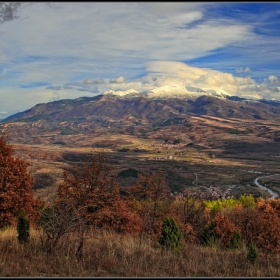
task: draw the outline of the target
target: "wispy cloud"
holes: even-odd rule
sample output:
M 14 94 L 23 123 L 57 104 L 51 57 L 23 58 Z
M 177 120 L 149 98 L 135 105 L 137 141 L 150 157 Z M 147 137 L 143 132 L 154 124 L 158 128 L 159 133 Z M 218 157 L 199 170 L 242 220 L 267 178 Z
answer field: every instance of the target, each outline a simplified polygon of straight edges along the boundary
M 85 79 L 84 80 L 84 84 L 104 84 L 105 82 L 103 78 L 97 79 L 87 78 Z
M 1 97 L 0 111 L 11 111 L 26 109 L 40 102 L 47 102 L 54 97 L 54 93 L 59 92 L 59 98 L 73 98 L 83 95 L 93 95 L 110 90 L 126 92 L 130 90 L 141 91 L 158 90 L 173 90 L 178 92 L 188 86 L 215 88 L 221 87 L 229 93 L 278 98 L 278 80 L 280 60 L 280 20 L 279 16 L 280 4 L 257 3 L 253 5 L 246 3 L 210 3 L 174 2 L 170 3 L 142 2 L 81 2 L 0 3 L 0 73 Z M 17 100 L 21 100 L 18 105 L 11 101 L 12 96 Z
M 52 99 L 49 100 L 51 101 L 55 101 L 60 99 L 60 94 L 58 92 L 54 92 L 53 95 Z
M 236 72 L 239 73 L 246 73 L 251 71 L 252 70 L 248 67 L 244 68 L 240 68 L 236 69 Z
M 117 78 L 113 78 L 109 80 L 109 83 L 118 83 L 116 84 L 124 83 L 125 82 L 125 78 L 121 76 Z

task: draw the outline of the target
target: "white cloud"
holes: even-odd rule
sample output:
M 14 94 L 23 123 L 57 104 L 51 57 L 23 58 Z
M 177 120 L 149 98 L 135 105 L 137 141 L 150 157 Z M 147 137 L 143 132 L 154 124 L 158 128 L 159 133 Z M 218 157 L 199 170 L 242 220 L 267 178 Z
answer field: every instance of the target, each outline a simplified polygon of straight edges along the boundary
M 207 3 L 203 3 L 185 2 L 186 3 L 178 2 L 147 2 L 143 4 L 147 7 L 147 9 L 156 15 L 165 15 L 177 13 L 194 11 L 199 10 Z
M 1 98 L 0 111 L 22 110 L 33 106 L 37 103 L 46 102 L 54 97 L 54 92 L 59 92 L 61 98 L 73 98 L 88 94 L 92 95 L 110 90 L 122 92 L 133 90 L 140 92 L 158 91 L 173 92 L 183 92 L 187 86 L 215 89 L 221 88 L 230 94 L 238 95 L 265 96 L 277 97 L 278 93 L 276 89 L 280 82 L 274 78 L 276 72 L 267 74 L 262 86 L 250 77 L 243 78 L 227 73 L 206 68 L 192 67 L 182 62 L 204 57 L 210 54 L 215 55 L 221 50 L 234 54 L 238 52 L 238 60 L 227 56 L 222 64 L 218 61 L 211 62 L 216 69 L 225 66 L 232 67 L 232 72 L 256 74 L 250 69 L 257 69 L 261 73 L 267 70 L 260 70 L 267 61 L 274 63 L 280 55 L 279 50 L 280 37 L 255 34 L 256 18 L 252 16 L 249 24 L 236 18 L 229 19 L 226 15 L 214 13 L 217 3 L 198 3 L 176 2 L 169 3 L 119 2 L 64 2 L 38 3 L 23 3 L 8 20 L 0 24 L 0 52 Z M 41 87 L 43 83 L 48 84 L 47 88 Z M 241 65 L 249 65 L 244 68 L 237 68 Z M 12 100 L 18 100 L 17 104 Z
M 105 82 L 103 78 L 99 79 L 86 78 L 85 80 L 84 78 L 84 84 L 104 84 Z
M 189 88 L 196 88 L 211 92 L 210 91 L 214 90 L 217 92 L 249 98 L 256 98 L 256 99 L 268 97 L 276 99 L 280 97 L 279 91 L 276 87 L 272 87 L 267 83 L 258 84 L 255 80 L 250 77 L 237 77 L 230 73 L 226 73 L 211 69 L 192 67 L 182 62 L 166 61 L 155 61 L 147 63 L 147 70 L 149 73 L 147 76 L 128 82 L 122 84 L 117 87 L 112 87 L 112 85 L 107 85 L 111 87 L 107 92 L 124 95 L 128 91 L 128 87 L 131 92 L 132 88 L 136 92 L 149 92 L 153 94 L 164 94 L 169 96 L 190 93 Z M 268 77 L 272 81 L 276 81 L 275 77 Z
M 44 103 L 59 99 L 69 99 L 77 98 L 81 96 L 92 96 L 98 94 L 112 94 L 125 95 L 131 93 L 146 93 L 152 96 L 163 94 L 171 97 L 180 95 L 189 94 L 201 95 L 203 92 L 194 93 L 195 89 L 209 92 L 214 91 L 231 95 L 235 95 L 248 98 L 261 98 L 280 99 L 280 92 L 275 83 L 278 80 L 276 76 L 271 76 L 266 79 L 260 84 L 250 77 L 237 77 L 230 73 L 225 73 L 220 71 L 204 68 L 193 67 L 181 62 L 167 61 L 156 61 L 147 63 L 147 75 L 136 79 L 128 80 L 121 76 L 118 78 L 112 79 L 111 83 L 85 83 L 83 79 L 81 82 L 66 83 L 62 86 L 58 86 L 42 87 L 34 89 L 28 89 L 26 88 L 20 89 L 20 95 L 12 89 L 6 90 L 0 92 L 0 100 L 6 100 L 0 104 L 5 108 L 12 108 L 11 114 L 28 109 L 38 103 Z M 13 100 L 17 100 L 16 104 Z
M 50 64 L 54 61 L 52 71 L 57 72 L 61 71 L 57 65 L 73 66 L 77 59 L 84 64 L 83 58 L 91 62 L 92 67 L 98 61 L 104 61 L 96 70 L 96 74 L 100 67 L 114 68 L 114 64 L 123 61 L 130 64 L 138 63 L 142 60 L 157 59 L 185 60 L 193 58 L 236 41 L 243 40 L 250 32 L 247 26 L 225 21 L 207 21 L 189 28 L 185 26 L 204 18 L 200 9 L 202 5 L 193 5 L 194 10 L 189 10 L 189 3 L 172 3 L 173 10 L 178 11 L 174 14 L 169 12 L 164 16 L 156 16 L 145 3 L 54 3 L 49 6 L 44 3 L 37 3 L 21 10 L 20 18 L 0 27 L 1 34 L 0 49 L 7 60 L 17 59 L 17 63 L 30 63 L 23 60 L 29 57 L 38 57 L 44 59 L 44 64 Z M 126 57 L 129 53 L 129 63 Z M 74 70 L 70 68 L 67 72 Z
M 246 73 L 251 71 L 252 70 L 248 67 L 244 68 L 240 68 L 236 69 L 236 72 L 239 73 Z
M 125 78 L 123 76 L 119 76 L 121 77 L 115 78 L 110 79 L 109 83 L 118 83 L 116 84 L 124 83 L 125 82 Z
M 147 71 L 152 74 L 159 75 L 173 75 L 181 78 L 196 79 L 209 72 L 208 71 L 208 70 L 201 68 L 193 67 L 189 66 L 182 62 L 166 61 L 151 61 L 146 63 Z
M 275 76 L 269 76 L 268 79 L 271 83 L 278 83 L 278 78 Z
M 60 99 L 60 95 L 59 92 L 54 92 L 53 95 L 52 99 L 49 100 L 51 101 L 55 101 Z
M 5 111 L 1 111 L 0 114 L 1 115 L 7 115 L 9 113 Z

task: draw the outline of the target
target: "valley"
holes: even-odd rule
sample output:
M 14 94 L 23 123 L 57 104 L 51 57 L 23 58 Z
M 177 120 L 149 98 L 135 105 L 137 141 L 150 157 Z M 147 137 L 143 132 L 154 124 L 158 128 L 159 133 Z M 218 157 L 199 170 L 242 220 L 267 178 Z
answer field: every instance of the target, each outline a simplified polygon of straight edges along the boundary
M 118 176 L 120 172 L 131 168 L 137 171 L 164 169 L 170 189 L 175 195 L 187 189 L 195 191 L 202 186 L 208 187 L 213 186 L 223 191 L 230 190 L 230 195 L 237 196 L 250 193 L 256 196 L 270 197 L 268 193 L 255 185 L 254 181 L 258 174 L 275 174 L 280 173 L 280 126 L 277 118 L 261 118 L 255 119 L 250 116 L 246 118 L 235 118 L 224 116 L 197 114 L 187 112 L 179 113 L 174 109 L 176 102 L 170 103 L 164 107 L 154 101 L 138 100 L 139 105 L 135 106 L 136 100 L 134 106 L 126 107 L 126 113 L 119 108 L 116 115 L 112 117 L 112 110 L 107 110 L 103 103 L 99 110 L 99 114 L 95 113 L 76 120 L 69 120 L 69 118 L 50 120 L 45 117 L 38 117 L 37 113 L 28 119 L 4 121 L 0 124 L 1 131 L 8 135 L 10 142 L 15 147 L 15 155 L 26 159 L 30 164 L 29 168 L 35 180 L 34 189 L 35 195 L 50 200 L 55 199 L 55 191 L 63 177 L 63 172 L 71 165 L 85 160 L 90 153 L 105 152 L 112 163 L 113 171 L 124 190 L 138 179 L 132 176 Z M 153 110 L 149 109 L 149 113 L 145 112 L 150 103 L 154 102 Z M 101 97 L 98 101 L 109 102 L 110 98 Z M 196 185 L 192 183 L 195 179 L 195 173 L 198 178 Z M 274 190 L 278 192 L 278 185 L 274 183 Z M 140 111 L 139 106 L 145 101 L 145 102 Z M 72 116 L 80 115 L 81 110 Z M 54 102 L 46 104 L 50 107 Z

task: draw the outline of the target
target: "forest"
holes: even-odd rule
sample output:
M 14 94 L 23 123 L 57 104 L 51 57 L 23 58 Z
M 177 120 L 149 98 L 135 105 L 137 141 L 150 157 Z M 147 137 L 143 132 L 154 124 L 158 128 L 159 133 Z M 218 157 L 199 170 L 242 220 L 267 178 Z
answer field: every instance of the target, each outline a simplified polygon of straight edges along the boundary
M 138 172 L 137 182 L 123 191 L 116 179 L 114 168 L 105 153 L 91 154 L 84 162 L 74 165 L 64 172 L 63 179 L 57 190 L 56 199 L 52 203 L 41 198 L 35 198 L 33 191 L 34 178 L 28 171 L 28 162 L 20 158 L 14 156 L 13 146 L 9 144 L 6 135 L 1 135 L 0 140 L 0 249 L 2 253 L 0 257 L 0 276 L 135 276 L 170 276 L 279 276 L 280 230 L 280 199 L 255 198 L 251 195 L 243 195 L 238 198 L 200 192 L 192 193 L 188 191 L 176 196 L 172 195 L 166 182 L 164 170 Z

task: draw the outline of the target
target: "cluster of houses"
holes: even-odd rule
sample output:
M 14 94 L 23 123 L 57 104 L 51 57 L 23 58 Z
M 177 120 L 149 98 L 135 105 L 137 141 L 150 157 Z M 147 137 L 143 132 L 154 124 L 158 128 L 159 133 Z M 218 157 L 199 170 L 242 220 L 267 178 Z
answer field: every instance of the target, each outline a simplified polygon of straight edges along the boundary
M 223 190 L 216 188 L 212 186 L 209 187 L 205 186 L 199 186 L 199 190 L 191 193 L 189 188 L 185 188 L 182 192 L 173 192 L 175 193 L 171 195 L 172 197 L 181 196 L 186 196 L 188 195 L 196 197 L 202 199 L 209 200 L 213 200 L 227 198 L 233 197 L 230 194 L 230 190 L 223 191 Z
M 183 147 L 186 145 L 183 143 L 175 143 L 177 144 L 171 143 L 166 143 L 162 141 L 158 141 L 154 140 L 155 141 L 151 141 L 150 145 L 157 148 L 162 148 L 166 149 L 179 148 Z

